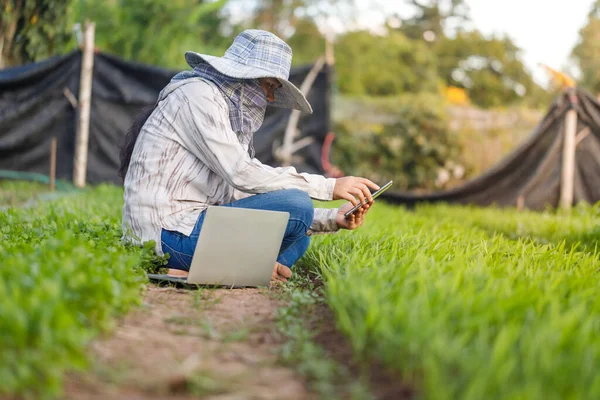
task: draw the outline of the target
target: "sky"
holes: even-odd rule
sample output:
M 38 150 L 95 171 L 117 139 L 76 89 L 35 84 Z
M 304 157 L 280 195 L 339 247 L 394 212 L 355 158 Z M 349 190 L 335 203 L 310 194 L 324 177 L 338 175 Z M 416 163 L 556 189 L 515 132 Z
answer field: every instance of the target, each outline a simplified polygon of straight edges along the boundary
M 579 30 L 586 22 L 588 13 L 594 0 L 466 0 L 469 7 L 473 25 L 485 34 L 507 34 L 517 46 L 523 50 L 523 57 L 526 65 L 538 83 L 545 85 L 548 81 L 547 73 L 538 64 L 543 63 L 555 69 L 567 67 L 571 50 L 577 43 Z M 358 0 L 358 6 L 362 8 L 360 22 L 366 26 L 380 23 L 383 13 L 398 12 L 402 17 L 410 16 L 411 9 L 398 0 Z

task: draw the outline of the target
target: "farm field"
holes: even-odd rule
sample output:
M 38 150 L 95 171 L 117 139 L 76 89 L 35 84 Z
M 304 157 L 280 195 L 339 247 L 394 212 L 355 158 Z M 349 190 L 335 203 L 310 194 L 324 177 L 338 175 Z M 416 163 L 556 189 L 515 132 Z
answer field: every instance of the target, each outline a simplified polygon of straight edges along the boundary
M 353 236 L 319 238 L 304 262 L 318 267 L 325 282 L 324 292 L 339 327 L 350 340 L 355 354 L 364 360 L 375 359 L 396 371 L 426 399 L 594 399 L 600 397 L 600 379 L 596 373 L 600 363 L 600 302 L 596 294 L 600 288 L 597 277 L 598 265 L 599 217 L 596 209 L 591 207 L 575 209 L 571 217 L 545 213 L 518 213 L 514 211 L 442 206 L 428 206 L 409 212 L 396 207 L 378 205 L 374 207 L 365 230 Z
M 316 237 L 288 288 L 274 293 L 258 290 L 248 294 L 256 306 L 270 311 L 253 319 L 252 328 L 228 327 L 221 317 L 236 308 L 231 299 L 246 296 L 240 291 L 181 293 L 148 286 L 143 271 L 156 269 L 162 262 L 147 248 L 128 247 L 120 242 L 121 188 L 101 186 L 25 209 L 11 208 L 0 211 L 0 248 L 4 256 L 0 287 L 0 394 L 62 396 L 65 374 L 90 368 L 89 346 L 100 334 L 120 340 L 141 324 L 160 311 L 167 312 L 167 297 L 189 305 L 191 312 L 169 316 L 174 340 L 210 335 L 212 342 L 197 341 L 190 344 L 209 347 L 232 346 L 226 357 L 245 351 L 244 340 L 256 348 L 264 341 L 265 329 L 274 331 L 276 307 L 285 312 L 287 303 L 308 304 L 305 297 L 295 295 L 297 286 L 314 275 L 324 283 L 318 291 L 330 309 L 336 324 L 351 345 L 355 360 L 367 370 L 375 361 L 398 378 L 398 384 L 409 386 L 417 398 L 432 399 L 562 399 L 566 398 L 591 399 L 600 397 L 600 381 L 595 372 L 600 366 L 600 301 L 596 299 L 598 258 L 599 218 L 595 207 L 578 207 L 570 215 L 444 206 L 425 206 L 412 211 L 378 202 L 361 230 Z M 287 393 L 285 398 L 311 398 L 300 380 L 275 366 L 272 356 L 255 355 L 262 365 L 269 362 L 270 373 L 294 383 L 285 390 L 298 390 L 296 397 Z M 205 379 L 196 389 L 227 391 L 221 383 Z M 222 319 L 208 328 L 193 321 L 212 315 Z M 287 363 L 299 362 L 295 354 L 287 354 Z M 281 337 L 268 343 L 285 347 Z M 150 302 L 154 311 L 142 311 Z M 354 398 L 368 398 L 366 392 Z M 192 308 L 200 302 L 207 307 Z M 304 317 L 296 312 L 291 319 Z

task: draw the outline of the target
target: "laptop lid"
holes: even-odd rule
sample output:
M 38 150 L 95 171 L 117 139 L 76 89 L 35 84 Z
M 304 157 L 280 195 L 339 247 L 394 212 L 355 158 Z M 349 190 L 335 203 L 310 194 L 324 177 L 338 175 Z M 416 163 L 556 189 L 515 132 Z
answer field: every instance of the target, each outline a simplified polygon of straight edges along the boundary
M 289 218 L 289 213 L 272 211 L 214 206 L 207 209 L 196 247 L 188 277 L 187 283 L 196 284 L 234 286 L 268 286 L 284 235 Z

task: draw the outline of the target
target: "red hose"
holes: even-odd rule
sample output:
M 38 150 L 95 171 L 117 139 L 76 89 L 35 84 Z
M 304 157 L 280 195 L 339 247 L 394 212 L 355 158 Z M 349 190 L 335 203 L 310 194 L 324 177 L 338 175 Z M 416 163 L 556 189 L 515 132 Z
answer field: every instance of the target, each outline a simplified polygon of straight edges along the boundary
M 325 171 L 329 171 L 331 168 L 331 164 L 329 160 L 331 147 L 333 142 L 335 138 L 335 134 L 333 132 L 329 132 L 326 136 L 322 147 L 321 160 L 323 168 Z

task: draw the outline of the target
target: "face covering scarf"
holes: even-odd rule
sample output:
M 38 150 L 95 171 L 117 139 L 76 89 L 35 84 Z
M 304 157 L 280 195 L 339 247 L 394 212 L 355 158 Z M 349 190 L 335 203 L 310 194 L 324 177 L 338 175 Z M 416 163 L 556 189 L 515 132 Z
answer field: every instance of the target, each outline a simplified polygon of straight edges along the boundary
M 243 145 L 247 144 L 250 151 L 250 156 L 254 157 L 255 153 L 253 145 L 253 137 L 255 132 L 259 129 L 263 122 L 266 110 L 268 104 L 260 83 L 257 79 L 242 79 L 232 78 L 222 74 L 207 63 L 198 65 L 191 71 L 185 71 L 178 74 L 173 78 L 171 82 L 197 77 L 202 78 L 216 85 L 223 94 L 229 106 L 229 118 L 232 129 L 237 135 Z

